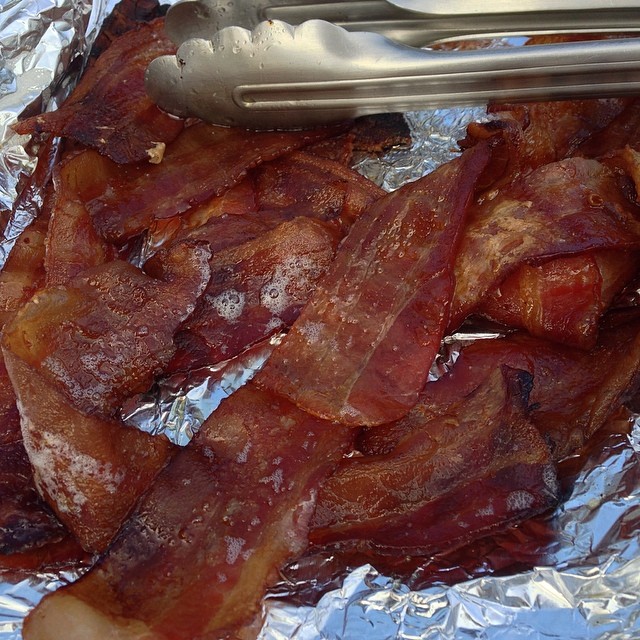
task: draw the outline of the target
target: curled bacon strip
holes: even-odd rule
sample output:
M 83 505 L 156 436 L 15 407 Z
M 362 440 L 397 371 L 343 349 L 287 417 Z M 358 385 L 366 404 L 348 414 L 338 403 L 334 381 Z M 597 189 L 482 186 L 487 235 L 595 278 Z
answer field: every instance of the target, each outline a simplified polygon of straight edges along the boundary
M 350 424 L 374 424 L 388 421 L 405 414 L 415 402 L 437 351 L 448 320 L 447 310 L 453 288 L 452 265 L 465 211 L 478 178 L 489 162 L 491 153 L 488 145 L 478 145 L 433 173 L 380 199 L 356 221 L 339 250 L 331 269 L 319 285 L 282 345 L 278 347 L 265 366 L 260 383 L 292 399 L 300 406 L 318 416 Z
M 561 343 L 587 349 L 595 348 L 602 314 L 607 310 L 613 299 L 631 279 L 638 269 L 638 257 L 634 252 L 612 250 L 596 250 L 577 255 L 556 258 L 537 266 L 523 265 L 485 297 L 478 310 L 480 314 L 508 326 L 526 329 L 532 335 L 549 339 Z
M 103 551 L 140 496 L 166 462 L 171 452 L 169 442 L 162 438 L 155 438 L 113 420 L 105 420 L 80 413 L 34 368 L 9 351 L 4 350 L 5 360 L 19 400 L 24 443 L 33 469 L 36 486 L 60 519 L 76 537 L 85 550 L 93 552 Z

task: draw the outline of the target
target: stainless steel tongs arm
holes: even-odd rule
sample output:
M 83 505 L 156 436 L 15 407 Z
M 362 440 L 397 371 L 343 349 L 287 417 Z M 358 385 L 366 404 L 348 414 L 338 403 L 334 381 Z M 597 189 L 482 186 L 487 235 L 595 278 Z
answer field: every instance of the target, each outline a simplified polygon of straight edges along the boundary
M 482 103 L 493 100 L 519 101 L 640 94 L 640 39 L 621 39 L 470 51 L 426 51 L 405 46 L 373 33 L 352 33 L 325 21 L 310 21 L 296 27 L 280 22 L 262 22 L 253 32 L 237 27 L 224 28 L 210 40 L 194 39 L 183 43 L 176 56 L 164 56 L 152 62 L 148 70 L 147 85 L 150 96 L 163 108 L 179 115 L 193 115 L 215 123 L 266 129 L 302 127 L 379 112 L 419 110 L 427 107 Z
M 312 19 L 320 19 L 331 22 L 348 30 L 374 32 L 408 45 L 423 46 L 439 42 L 472 38 L 535 35 L 539 34 L 608 32 L 613 33 L 640 31 L 640 9 L 623 0 L 594 0 L 589 8 L 583 5 L 589 0 L 555 0 L 551 3 L 539 0 L 516 3 L 511 0 L 505 5 L 498 0 L 485 0 L 481 3 L 471 1 L 441 0 L 254 0 L 250 2 L 223 3 L 218 0 L 182 0 L 169 9 L 166 19 L 166 32 L 178 44 L 195 37 L 209 39 L 219 30 L 228 26 L 240 26 L 251 29 L 266 20 L 280 20 L 295 26 Z M 411 10 L 395 6 L 407 4 Z

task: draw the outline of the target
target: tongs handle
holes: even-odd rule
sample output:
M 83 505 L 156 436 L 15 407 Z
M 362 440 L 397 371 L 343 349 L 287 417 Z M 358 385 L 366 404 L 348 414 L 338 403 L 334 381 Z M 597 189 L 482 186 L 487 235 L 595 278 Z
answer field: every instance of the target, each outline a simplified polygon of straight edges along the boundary
M 484 103 L 488 101 L 521 101 L 627 95 L 640 93 L 640 39 L 619 39 L 468 51 L 424 51 L 399 44 L 377 34 L 348 32 L 328 22 L 310 21 L 295 28 L 280 22 L 264 22 L 253 31 L 235 27 L 223 29 L 210 41 L 195 39 L 184 42 L 176 57 L 164 56 L 153 61 L 148 70 L 147 85 L 150 96 L 163 108 L 179 115 L 193 115 L 214 123 L 263 129 L 304 127 L 373 113 L 420 110 L 428 107 Z
M 196 37 L 209 39 L 218 31 L 231 25 L 252 29 L 264 20 L 281 20 L 295 26 L 312 19 L 326 20 L 351 31 L 375 32 L 400 42 L 414 46 L 423 46 L 439 42 L 477 37 L 529 36 L 539 34 L 601 32 L 630 32 L 640 30 L 640 11 L 635 0 L 635 9 L 623 0 L 599 1 L 608 8 L 582 10 L 582 0 L 554 0 L 554 11 L 537 9 L 537 5 L 549 3 L 527 1 L 519 3 L 508 0 L 509 9 L 497 13 L 490 11 L 471 16 L 444 12 L 444 4 L 438 0 L 417 0 L 412 3 L 399 0 L 258 0 L 229 4 L 213 0 L 180 0 L 169 9 L 165 21 L 167 34 L 177 44 Z M 478 4 L 467 0 L 456 4 L 456 0 L 445 0 L 455 8 L 477 9 Z M 412 4 L 413 12 L 398 7 L 403 4 Z M 495 4 L 483 0 L 482 7 L 495 8 Z M 423 6 L 425 11 L 418 11 L 417 6 Z
M 386 0 L 391 4 L 399 8 L 420 13 L 447 15 L 465 15 L 492 14 L 510 12 L 551 12 L 559 10 L 582 10 L 587 11 L 604 9 L 627 8 L 638 8 L 637 0 L 525 0 L 518 3 L 513 0 Z

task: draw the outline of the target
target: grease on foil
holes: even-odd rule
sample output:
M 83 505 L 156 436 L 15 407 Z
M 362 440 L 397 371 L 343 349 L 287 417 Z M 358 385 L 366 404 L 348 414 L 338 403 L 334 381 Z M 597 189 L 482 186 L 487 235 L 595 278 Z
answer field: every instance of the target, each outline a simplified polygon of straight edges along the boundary
M 628 436 L 610 435 L 576 477 L 571 494 L 555 512 L 545 517 L 545 524 L 554 534 L 535 549 L 536 569 L 503 576 L 493 575 L 492 557 L 478 559 L 477 578 L 450 585 L 435 582 L 418 591 L 378 573 L 372 566 L 357 567 L 313 606 L 297 606 L 282 598 L 288 587 L 286 570 L 279 588 L 265 602 L 266 619 L 259 640 L 362 639 L 496 639 L 629 640 L 640 637 L 640 417 Z M 0 207 L 11 209 L 20 177 L 31 172 L 34 160 L 24 148 L 25 140 L 11 134 L 9 127 L 24 109 L 53 108 L 71 86 L 59 81 L 73 60 L 87 52 L 98 25 L 114 4 L 113 0 L 92 3 L 88 0 L 4 0 L 0 7 Z M 271 343 L 233 362 L 192 374 L 188 379 L 169 379 L 125 409 L 126 421 L 153 433 L 163 433 L 184 446 L 220 401 L 254 374 L 273 347 Z M 380 160 L 362 159 L 357 169 L 390 191 L 418 177 L 456 155 L 455 143 L 467 122 L 484 116 L 480 109 L 446 109 L 407 115 L 415 137 L 409 150 L 396 150 Z M 20 581 L 0 581 L 0 640 L 20 640 L 23 618 L 45 594 L 79 577 L 77 572 L 31 575 Z M 451 338 L 431 373 L 436 378 L 454 363 L 459 345 L 478 336 L 456 335 Z M 30 221 L 28 212 L 14 221 L 14 235 Z M 9 250 L 11 237 L 0 241 L 1 251 Z

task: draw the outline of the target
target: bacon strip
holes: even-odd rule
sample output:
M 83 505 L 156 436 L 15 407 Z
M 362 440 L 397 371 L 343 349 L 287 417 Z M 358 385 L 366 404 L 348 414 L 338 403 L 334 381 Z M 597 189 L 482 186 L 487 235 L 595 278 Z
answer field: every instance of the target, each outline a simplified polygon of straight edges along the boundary
M 344 232 L 349 229 L 352 223 L 385 192 L 371 181 L 338 162 L 302 151 L 290 154 L 278 160 L 262 165 L 257 172 L 256 185 L 257 206 L 259 210 L 288 209 L 293 208 L 297 215 L 305 215 L 328 221 L 335 221 L 336 226 Z
M 537 266 L 523 265 L 485 297 L 478 310 L 480 314 L 508 326 L 526 329 L 530 334 L 580 348 L 591 349 L 595 347 L 601 318 L 613 299 L 631 279 L 638 269 L 638 259 L 635 253 L 613 250 L 597 250 L 574 256 L 556 258 Z
M 185 323 L 175 339 L 178 350 L 168 369 L 191 368 L 215 363 L 239 354 L 244 349 L 278 331 L 290 326 L 311 294 L 318 280 L 330 266 L 337 246 L 338 238 L 326 225 L 308 218 L 295 218 L 249 241 L 213 255 L 209 263 L 212 271 L 211 279 L 195 312 Z
M 447 310 L 453 287 L 452 268 L 457 241 L 468 202 L 473 194 L 475 183 L 491 157 L 489 145 L 478 145 L 426 177 L 380 199 L 356 221 L 340 248 L 333 265 L 292 327 L 285 342 L 276 349 L 263 370 L 260 383 L 284 395 L 306 410 L 321 417 L 354 425 L 383 423 L 403 415 L 413 405 L 424 383 L 448 321 Z
M 42 288 L 4 330 L 3 345 L 64 394 L 72 405 L 83 413 L 111 417 L 126 397 L 147 389 L 174 353 L 173 336 L 180 324 L 192 311 L 209 278 L 208 250 L 201 245 L 179 245 L 164 255 L 156 272 L 147 274 L 128 263 L 118 260 L 86 270 L 63 287 Z
M 92 221 L 84 205 L 73 198 L 71 194 L 62 189 L 57 192 L 51 214 L 47 235 L 45 260 L 46 286 L 64 285 L 86 269 L 110 262 L 116 257 L 115 248 L 104 242 L 98 235 L 93 226 Z
M 477 306 L 485 295 L 524 262 L 599 248 L 636 249 L 640 246 L 640 225 L 634 216 L 636 209 L 619 187 L 616 176 L 607 168 L 595 160 L 572 158 L 543 166 L 505 188 L 493 198 L 487 198 L 471 210 L 455 267 L 456 287 L 452 304 L 450 328 L 455 329 Z
M 640 371 L 640 327 L 636 321 L 619 326 L 609 326 L 601 332 L 598 345 L 590 351 L 569 348 L 521 333 L 497 340 L 479 340 L 463 349 L 451 371 L 437 381 L 426 384 L 416 415 L 432 415 L 443 411 L 461 395 L 469 394 L 494 367 L 502 365 L 529 372 L 533 377 L 533 386 L 529 399 L 531 409 L 529 417 L 549 443 L 555 460 L 560 460 L 576 453 L 626 400 L 637 384 Z M 391 451 L 416 426 L 409 413 L 407 419 L 369 429 L 360 437 L 358 445 L 364 452 L 375 455 Z
M 467 541 L 488 531 L 545 510 L 558 500 L 558 487 L 548 447 L 536 429 L 527 421 L 522 396 L 508 388 L 503 371 L 495 368 L 470 395 L 456 394 L 456 400 L 423 415 L 420 405 L 408 417 L 414 428 L 390 453 L 344 460 L 337 471 L 323 484 L 312 524 L 311 542 L 318 544 L 342 542 L 365 548 L 378 546 L 399 549 L 404 553 L 429 553 Z
M 43 132 L 70 138 L 96 149 L 119 164 L 143 160 L 157 160 L 165 144 L 173 141 L 183 128 L 183 121 L 163 112 L 148 98 L 144 85 L 144 74 L 149 63 L 158 56 L 175 53 L 176 47 L 163 33 L 164 20 L 158 19 L 147 24 L 141 25 L 117 39 L 85 74 L 72 94 L 58 110 L 31 117 L 18 123 L 14 128 L 20 134 Z
M 19 401 L 23 437 L 38 489 L 63 523 L 72 531 L 84 549 L 91 552 L 103 551 L 140 496 L 167 461 L 171 452 L 169 442 L 163 438 L 154 438 L 138 430 L 124 426 L 120 422 L 84 415 L 72 407 L 64 396 L 53 388 L 50 384 L 36 369 L 5 349 L 4 356 Z
M 81 201 L 85 203 L 93 218 L 94 224 L 103 237 L 109 241 L 121 243 L 149 228 L 153 221 L 171 218 L 224 193 L 240 181 L 251 168 L 312 142 L 326 138 L 342 130 L 344 126 L 330 127 L 301 132 L 254 132 L 199 123 L 188 127 L 167 149 L 161 164 L 150 167 L 148 163 L 120 166 L 90 151 L 72 157 L 60 171 L 67 173 L 66 180 L 75 185 Z
M 351 439 L 348 430 L 308 416 L 286 401 L 260 391 L 250 383 L 223 402 L 189 446 L 180 451 L 158 479 L 100 563 L 78 581 L 45 598 L 25 622 L 24 637 L 28 640 L 53 639 L 62 627 L 68 639 L 103 640 L 106 635 L 171 639 L 205 637 L 247 637 L 246 625 L 253 623 L 265 588 L 277 577 L 277 569 L 305 548 L 308 523 L 313 511 L 316 487 L 337 462 Z

